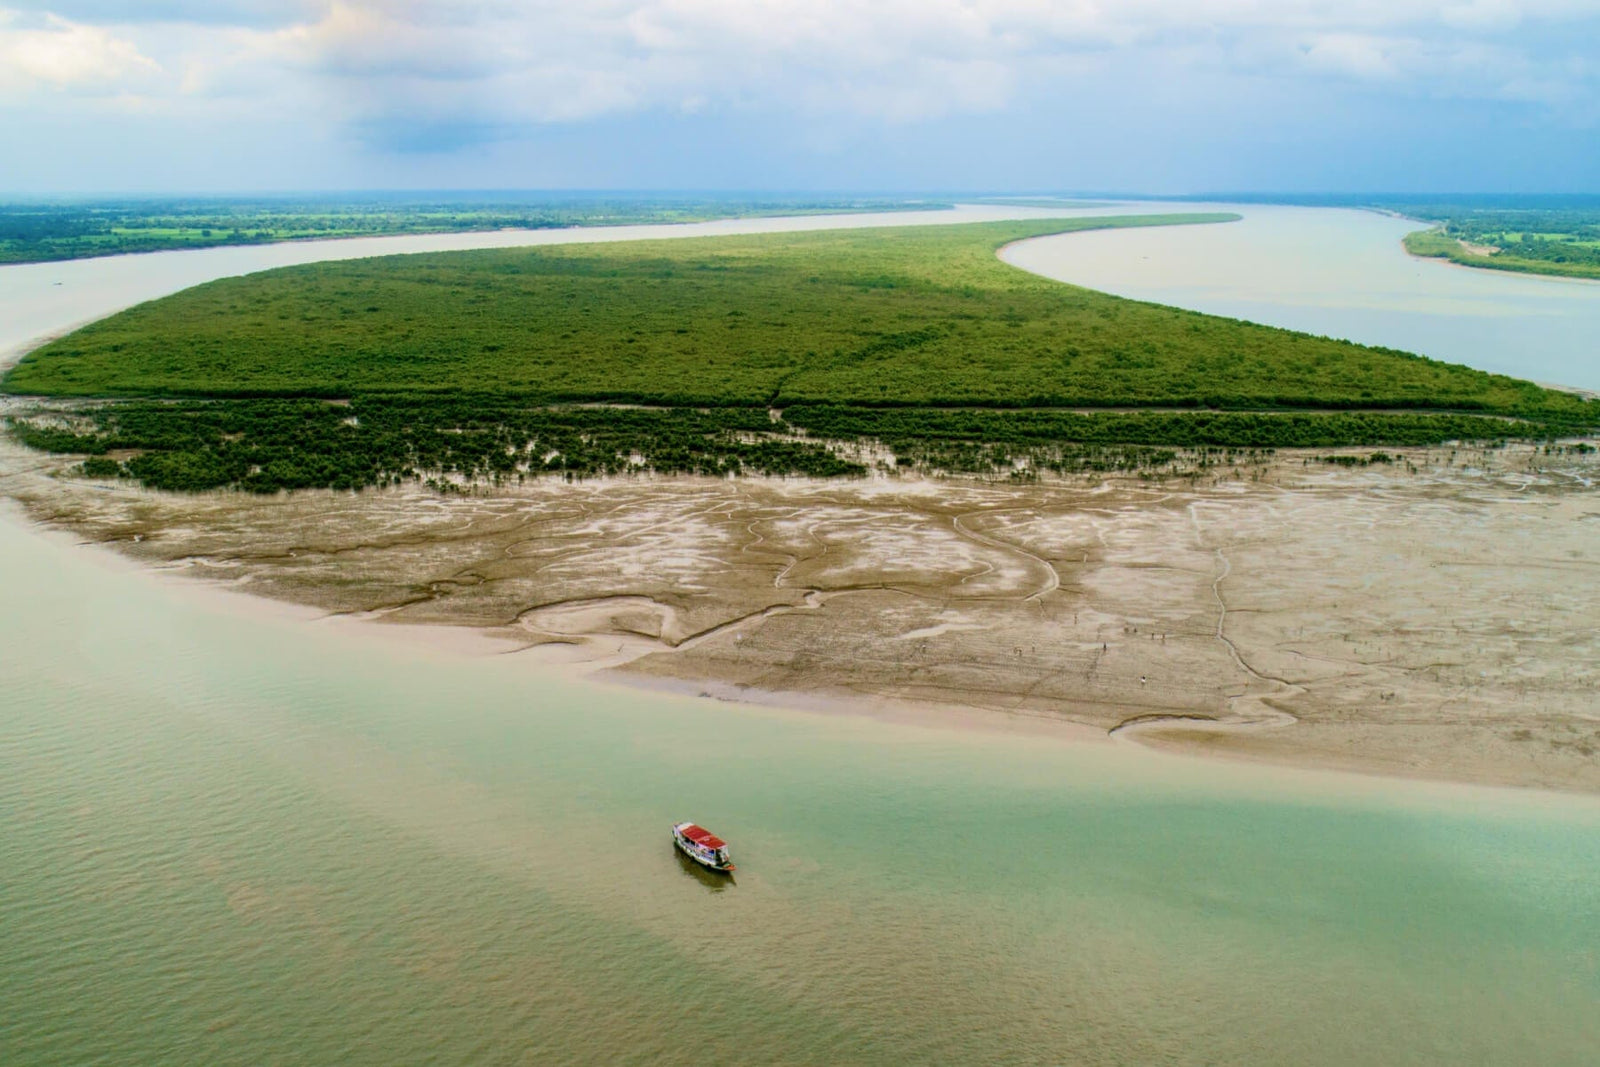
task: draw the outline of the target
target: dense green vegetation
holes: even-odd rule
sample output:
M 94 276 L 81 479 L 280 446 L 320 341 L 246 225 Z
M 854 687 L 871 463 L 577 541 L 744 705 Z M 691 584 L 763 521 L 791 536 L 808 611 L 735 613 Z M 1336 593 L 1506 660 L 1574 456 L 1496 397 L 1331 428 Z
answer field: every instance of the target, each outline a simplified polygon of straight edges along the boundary
M 376 392 L 480 393 L 552 402 L 613 402 L 692 406 L 834 403 L 876 406 L 1421 408 L 1539 416 L 1586 413 L 1582 401 L 1523 382 L 1397 352 L 1126 300 L 1040 278 L 999 262 L 995 247 L 1026 236 L 1089 228 L 1209 221 L 1230 216 L 1144 216 L 881 229 L 415 255 L 307 265 L 214 282 L 115 315 L 28 354 L 0 383 L 9 392 L 64 396 L 347 397 Z
M 1282 446 L 1417 445 L 1456 439 L 1495 440 L 1539 431 L 1537 427 L 1480 416 L 1343 413 L 1095 413 L 794 407 L 779 415 L 752 406 L 699 409 L 529 406 L 491 397 L 370 396 L 348 401 L 265 399 L 206 401 L 125 401 L 89 407 L 65 418 L 57 414 L 15 419 L 13 430 L 24 443 L 43 450 L 86 455 L 83 472 L 94 477 L 133 477 L 153 488 L 188 491 L 230 487 L 262 492 L 317 487 L 356 489 L 418 478 L 443 489 L 475 480 L 496 483 L 538 475 L 580 477 L 637 473 L 847 476 L 867 473 L 858 446 L 886 446 L 893 466 L 956 474 L 1017 474 L 1168 470 L 1181 459 L 1203 468 L 1212 452 L 1260 454 Z
M 442 486 L 461 479 L 498 481 L 533 474 L 588 476 L 646 471 L 675 474 L 804 474 L 822 477 L 865 473 L 862 465 L 843 460 L 819 444 L 781 438 L 765 410 L 743 408 L 696 410 L 590 408 L 534 408 L 485 397 L 440 398 L 372 397 L 345 403 L 305 400 L 130 402 L 94 407 L 68 422 L 17 420 L 15 431 L 24 443 L 49 451 L 90 454 L 85 473 L 98 476 L 128 475 L 155 489 L 200 490 L 229 486 L 262 492 L 315 487 L 355 489 L 403 479 L 427 478 Z M 125 459 L 106 455 L 132 451 Z
M 572 226 L 686 222 L 725 217 L 938 207 L 944 204 L 874 199 L 655 197 L 456 193 L 440 197 L 398 194 L 331 200 L 307 198 L 51 201 L 0 203 L 0 264 L 57 260 L 139 252 L 323 238 Z
M 1059 220 L 433 254 L 311 265 L 211 283 L 106 319 L 30 354 L 0 381 L 5 392 L 81 398 L 136 398 L 15 420 L 14 431 L 33 447 L 88 455 L 86 474 L 131 476 L 159 489 L 360 487 L 418 477 L 439 486 L 555 473 L 573 477 L 634 472 L 850 475 L 874 461 L 940 472 L 1010 474 L 1170 468 L 1178 451 L 1433 444 L 1458 439 L 1548 438 L 1600 424 L 1600 404 L 1512 379 L 1399 353 L 1126 300 L 1045 280 L 1005 265 L 993 253 L 1009 240 L 1073 229 L 1215 221 L 1230 215 Z
M 1379 412 L 1100 412 L 912 409 L 905 410 L 826 406 L 798 406 L 784 409 L 784 421 L 822 439 L 881 441 L 900 454 L 914 455 L 932 442 L 983 442 L 1019 449 L 1060 442 L 1177 447 L 1285 448 L 1290 447 L 1338 447 L 1370 444 L 1427 445 L 1454 439 L 1490 440 L 1539 435 L 1547 424 L 1474 415 Z
M 1406 249 L 1415 255 L 1442 258 L 1464 265 L 1521 272 L 1580 277 L 1600 278 L 1600 208 L 1568 206 L 1546 207 L 1454 207 L 1446 205 L 1418 205 L 1408 214 L 1438 222 L 1436 228 L 1411 234 L 1405 238 Z

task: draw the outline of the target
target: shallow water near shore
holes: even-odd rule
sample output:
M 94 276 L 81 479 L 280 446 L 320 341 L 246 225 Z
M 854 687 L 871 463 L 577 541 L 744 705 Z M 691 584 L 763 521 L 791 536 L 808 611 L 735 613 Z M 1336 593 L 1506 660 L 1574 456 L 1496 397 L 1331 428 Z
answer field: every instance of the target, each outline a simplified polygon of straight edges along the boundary
M 901 725 L 861 717 L 785 712 L 573 682 L 514 656 L 463 659 L 333 626 L 257 613 L 31 530 L 9 511 L 0 523 L 0 583 L 12 608 L 0 623 L 0 808 L 6 829 L 0 860 L 0 1059 L 9 1064 L 119 1062 L 709 1062 L 1288 1063 L 1587 1062 L 1600 1039 L 1600 808 L 1591 799 L 1399 783 L 1163 757 L 1128 746 Z M 730 884 L 688 868 L 669 847 L 668 825 L 682 817 L 703 821 L 732 842 L 740 870 Z

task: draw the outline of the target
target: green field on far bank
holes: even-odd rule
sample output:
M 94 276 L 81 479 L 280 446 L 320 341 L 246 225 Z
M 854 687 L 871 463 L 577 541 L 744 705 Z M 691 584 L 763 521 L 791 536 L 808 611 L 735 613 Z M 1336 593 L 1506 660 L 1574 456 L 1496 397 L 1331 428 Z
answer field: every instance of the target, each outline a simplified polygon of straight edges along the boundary
M 1015 239 L 1093 228 L 1226 222 L 1227 214 L 1048 220 L 444 253 L 307 265 L 210 283 L 121 313 L 33 352 L 0 381 L 7 393 L 135 401 L 90 409 L 75 425 L 25 424 L 24 441 L 53 450 L 129 456 L 98 460 L 90 469 L 172 488 L 354 486 L 443 473 L 499 477 L 555 472 L 860 473 L 862 460 L 826 442 L 889 442 L 900 459 L 932 470 L 1087 469 L 1145 464 L 1172 447 L 1258 448 L 1420 444 L 1463 438 L 1547 437 L 1589 428 L 1600 420 L 1600 407 L 1572 395 L 1422 357 L 1122 299 L 1036 277 L 999 261 L 995 249 Z
M 1437 221 L 1435 228 L 1406 235 L 1404 245 L 1412 255 L 1447 259 L 1460 265 L 1524 273 L 1583 278 L 1600 278 L 1600 210 L 1590 206 L 1543 207 L 1496 207 L 1491 205 L 1423 206 L 1408 207 L 1406 214 Z

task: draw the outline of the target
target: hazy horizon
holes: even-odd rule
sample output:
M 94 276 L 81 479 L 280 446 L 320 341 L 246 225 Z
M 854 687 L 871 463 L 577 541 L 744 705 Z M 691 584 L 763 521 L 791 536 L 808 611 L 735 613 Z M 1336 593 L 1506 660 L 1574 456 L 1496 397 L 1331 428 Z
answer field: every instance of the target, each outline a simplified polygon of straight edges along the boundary
M 1138 192 L 1122 190 L 992 189 L 830 189 L 650 187 L 536 188 L 469 186 L 432 188 L 392 186 L 333 188 L 172 188 L 147 190 L 101 189 L 50 191 L 14 191 L 0 188 L 0 203 L 219 200 L 307 202 L 323 198 L 351 202 L 394 200 L 399 203 L 425 203 L 431 199 L 454 198 L 469 202 L 516 204 L 614 199 L 755 202 L 878 200 L 908 204 L 1043 199 L 1060 199 L 1064 204 L 1097 202 L 1259 204 L 1342 207 L 1379 207 L 1402 203 L 1464 204 L 1520 207 L 1600 205 L 1600 193 L 1421 190 L 1409 192 L 1376 189 L 1341 192 L 1234 189 L 1185 192 Z

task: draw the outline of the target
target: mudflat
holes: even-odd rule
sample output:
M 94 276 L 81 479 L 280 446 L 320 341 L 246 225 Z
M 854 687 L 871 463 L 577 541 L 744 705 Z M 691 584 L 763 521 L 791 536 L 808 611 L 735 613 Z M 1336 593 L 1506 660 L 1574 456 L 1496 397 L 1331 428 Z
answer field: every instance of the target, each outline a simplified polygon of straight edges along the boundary
M 389 623 L 472 628 L 540 658 L 577 663 L 619 678 L 741 699 L 816 701 L 899 714 L 964 712 L 974 722 L 1073 726 L 1112 738 L 1233 756 L 1416 776 L 1600 792 L 1600 514 L 1596 454 L 1516 446 L 1492 450 L 1408 450 L 1391 463 L 1347 468 L 1286 452 L 1254 465 L 1163 480 L 1102 478 L 1026 485 L 912 478 L 853 480 L 637 478 L 568 483 L 550 480 L 443 495 L 411 486 L 362 493 L 164 494 L 70 476 L 67 461 L 0 444 L 4 489 L 39 520 L 167 569 L 330 612 Z

